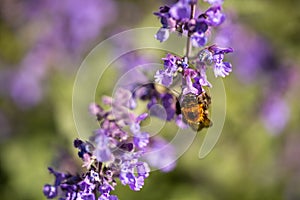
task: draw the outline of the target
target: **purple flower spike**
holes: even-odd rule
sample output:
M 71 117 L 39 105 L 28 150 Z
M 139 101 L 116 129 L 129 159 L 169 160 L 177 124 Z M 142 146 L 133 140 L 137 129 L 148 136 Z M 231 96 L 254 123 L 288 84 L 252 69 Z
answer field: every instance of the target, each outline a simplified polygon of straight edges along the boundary
M 148 117 L 148 113 L 136 114 L 140 109 L 133 112 L 140 100 L 145 101 L 150 115 L 154 115 L 166 121 L 175 121 L 178 127 L 185 128 L 191 126 L 195 129 L 194 123 L 190 123 L 185 112 L 180 106 L 186 94 L 192 95 L 193 101 L 197 98 L 197 103 L 201 103 L 197 117 L 199 124 L 197 130 L 208 127 L 207 123 L 209 115 L 210 96 L 205 93 L 205 87 L 211 86 L 207 79 L 206 72 L 208 66 L 212 66 L 215 76 L 226 77 L 232 70 L 231 63 L 223 61 L 225 54 L 233 52 L 233 48 L 224 48 L 214 45 L 206 47 L 212 28 L 218 26 L 225 20 L 225 16 L 221 11 L 222 0 L 203 0 L 211 4 L 210 8 L 198 15 L 197 0 L 179 0 L 174 5 L 160 7 L 158 12 L 154 13 L 159 19 L 162 25 L 154 37 L 161 42 L 167 41 L 171 33 L 176 32 L 181 36 L 187 37 L 186 52 L 184 56 L 177 56 L 170 53 L 163 59 L 163 68 L 155 72 L 155 82 L 167 87 L 172 86 L 172 90 L 161 90 L 160 87 L 146 79 L 147 75 L 133 77 L 128 86 L 127 81 L 119 85 L 126 85 L 131 89 L 118 88 L 115 92 L 113 97 L 102 97 L 103 107 L 94 103 L 89 106 L 90 113 L 96 117 L 99 127 L 90 138 L 88 142 L 75 138 L 74 145 L 78 152 L 78 156 L 82 159 L 85 170 L 81 173 L 74 175 L 57 172 L 49 167 L 49 171 L 55 176 L 55 184 L 45 184 L 43 192 L 47 198 L 57 198 L 61 200 L 118 200 L 117 196 L 111 195 L 118 183 L 128 186 L 132 191 L 139 191 L 143 187 L 145 179 L 150 176 L 150 167 L 155 167 L 164 172 L 171 171 L 175 167 L 178 156 L 174 147 L 162 138 L 152 137 L 150 133 L 143 131 L 143 122 Z M 133 61 L 140 64 L 141 60 L 134 57 L 129 56 L 122 64 Z M 21 93 L 22 83 L 15 88 L 15 97 Z M 71 28 L 77 24 L 79 18 L 69 25 Z M 67 0 L 67 7 L 72 4 L 74 0 Z M 98 11 L 92 5 L 88 11 Z M 26 85 L 38 85 L 30 82 Z M 203 47 L 198 50 L 192 47 Z M 181 100 L 175 93 L 180 94 Z M 84 5 L 86 1 L 80 0 Z M 85 35 L 80 33 L 80 37 Z M 179 87 L 182 91 L 177 91 Z

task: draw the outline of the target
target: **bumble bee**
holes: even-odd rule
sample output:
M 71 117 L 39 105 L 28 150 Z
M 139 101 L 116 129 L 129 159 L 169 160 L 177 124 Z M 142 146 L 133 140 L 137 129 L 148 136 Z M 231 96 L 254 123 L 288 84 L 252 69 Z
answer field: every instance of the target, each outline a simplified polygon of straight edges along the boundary
M 192 93 L 188 93 L 188 94 L 182 96 L 180 104 L 180 113 L 181 111 L 183 117 L 183 121 L 189 125 L 194 131 L 200 131 L 204 128 L 207 128 L 213 125 L 211 121 L 208 117 L 209 112 L 208 111 L 209 106 L 211 103 L 211 98 L 206 92 L 202 92 L 200 95 L 196 95 Z M 179 108 L 178 104 L 177 106 L 177 110 Z
M 137 88 L 144 88 L 146 89 L 145 93 L 141 97 L 141 99 L 146 100 L 150 99 L 152 95 L 153 96 L 160 96 L 157 94 L 168 93 L 173 96 L 176 108 L 175 109 L 177 115 L 182 114 L 182 118 L 184 123 L 188 124 L 194 131 L 200 131 L 204 128 L 208 128 L 208 127 L 212 126 L 212 123 L 208 116 L 209 114 L 209 106 L 211 103 L 211 98 L 207 92 L 205 91 L 198 95 L 191 93 L 185 94 L 181 94 L 181 95 L 176 92 L 161 85 L 153 83 L 149 83 L 147 84 L 141 85 Z

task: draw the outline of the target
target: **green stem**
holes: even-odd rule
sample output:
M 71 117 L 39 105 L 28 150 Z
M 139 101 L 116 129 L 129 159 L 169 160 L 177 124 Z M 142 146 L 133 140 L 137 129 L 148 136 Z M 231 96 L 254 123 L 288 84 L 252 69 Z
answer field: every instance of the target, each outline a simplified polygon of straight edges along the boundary
M 188 34 L 186 46 L 186 55 L 185 55 L 188 59 L 192 50 L 191 39 L 190 35 L 191 35 L 189 31 Z M 195 17 L 196 5 L 197 4 L 191 4 L 191 10 L 190 19 L 193 19 Z

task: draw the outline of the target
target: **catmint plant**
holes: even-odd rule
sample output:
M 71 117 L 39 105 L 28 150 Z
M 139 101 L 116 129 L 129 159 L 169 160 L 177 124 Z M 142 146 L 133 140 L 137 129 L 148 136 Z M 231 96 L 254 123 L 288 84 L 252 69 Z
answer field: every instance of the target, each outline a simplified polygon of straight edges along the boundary
M 159 136 L 152 136 L 141 128 L 141 124 L 145 121 L 150 114 L 163 119 L 160 112 L 146 112 L 137 114 L 137 105 L 140 100 L 147 102 L 147 111 L 155 104 L 160 104 L 166 111 L 165 121 L 175 121 L 180 128 L 190 127 L 197 131 L 204 127 L 209 127 L 212 123 L 206 124 L 205 120 L 209 122 L 208 115 L 208 109 L 211 99 L 205 92 L 205 87 L 213 87 L 207 79 L 206 70 L 211 67 L 216 77 L 226 77 L 232 70 L 231 64 L 224 59 L 225 55 L 234 51 L 229 47 L 221 47 L 216 44 L 209 44 L 209 35 L 213 28 L 222 24 L 225 18 L 222 8 L 222 0 L 205 0 L 212 6 L 202 13 L 198 13 L 197 0 L 180 0 L 172 6 L 163 6 L 153 14 L 159 18 L 162 26 L 154 37 L 161 42 L 166 41 L 171 33 L 177 33 L 182 37 L 187 37 L 185 55 L 181 56 L 168 53 L 163 59 L 164 67 L 153 74 L 155 82 L 142 85 L 138 82 L 128 89 L 118 87 L 114 97 L 102 96 L 102 104 L 91 103 L 89 110 L 99 124 L 99 128 L 94 131 L 88 142 L 78 138 L 74 140 L 74 146 L 78 151 L 78 156 L 82 161 L 85 172 L 81 174 L 60 173 L 49 167 L 49 172 L 55 176 L 54 184 L 45 184 L 43 191 L 45 196 L 49 199 L 58 198 L 62 200 L 114 200 L 119 198 L 113 192 L 118 182 L 134 191 L 138 191 L 142 189 L 145 179 L 149 177 L 150 167 L 156 167 L 165 173 L 175 168 L 175 147 L 170 146 L 164 151 L 160 151 L 159 155 L 146 153 L 160 149 L 168 142 Z M 202 110 L 195 122 L 190 121 L 185 114 L 184 106 L 187 102 L 187 98 L 191 100 L 197 99 L 197 104 Z M 178 78 L 181 89 L 177 97 L 169 88 L 162 92 L 158 90 L 157 84 L 170 88 Z M 191 118 L 194 116 L 187 115 Z
M 216 77 L 226 77 L 232 70 L 232 64 L 223 60 L 226 54 L 233 52 L 233 49 L 229 47 L 222 47 L 215 44 L 208 45 L 210 34 L 213 28 L 221 25 L 225 19 L 225 15 L 222 11 L 222 5 L 223 1 L 208 1 L 211 5 L 204 13 L 197 11 L 197 1 L 193 0 L 181 0 L 170 7 L 166 6 L 160 7 L 159 11 L 154 13 L 160 20 L 162 26 L 154 37 L 161 42 L 166 41 L 171 33 L 176 33 L 187 38 L 185 51 L 185 55 L 180 56 L 169 53 L 163 58 L 164 68 L 158 70 L 154 76 L 155 82 L 166 87 L 172 87 L 174 80 L 179 78 L 181 88 L 179 102 L 180 105 L 174 106 L 172 111 L 166 109 L 170 113 L 177 113 L 176 120 L 178 126 L 182 128 L 182 121 L 189 125 L 195 130 L 199 131 L 204 127 L 210 127 L 212 124 L 207 115 L 210 102 L 210 97 L 206 94 L 205 87 L 212 87 L 211 83 L 207 80 L 206 70 L 211 67 Z

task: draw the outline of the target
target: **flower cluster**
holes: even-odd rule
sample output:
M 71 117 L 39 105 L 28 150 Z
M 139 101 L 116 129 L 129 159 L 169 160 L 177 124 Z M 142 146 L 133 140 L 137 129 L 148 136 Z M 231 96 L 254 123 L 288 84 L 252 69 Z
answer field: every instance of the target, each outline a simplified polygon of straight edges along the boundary
M 197 0 L 180 0 L 171 7 L 165 6 L 161 7 L 159 11 L 153 14 L 160 18 L 162 26 L 155 36 L 161 43 L 169 38 L 169 32 L 178 32 L 188 37 L 187 38 L 186 54 L 182 57 L 170 54 L 163 58 L 164 64 L 164 68 L 157 71 L 154 77 L 156 83 L 169 87 L 173 86 L 174 81 L 177 77 L 181 77 L 181 89 L 179 102 L 179 106 L 190 105 L 195 105 L 194 111 L 183 108 L 170 111 L 166 107 L 172 106 L 164 106 L 169 116 L 173 116 L 175 112 L 178 116 L 176 122 L 182 128 L 182 124 L 179 119 L 183 119 L 183 122 L 187 122 L 195 130 L 202 130 L 196 127 L 210 127 L 211 123 L 207 116 L 208 114 L 208 107 L 210 103 L 210 97 L 205 92 L 204 87 L 210 87 L 212 86 L 207 79 L 206 71 L 209 66 L 212 66 L 215 77 L 226 77 L 232 70 L 232 66 L 229 62 L 223 61 L 225 55 L 234 51 L 229 47 L 227 48 L 221 47 L 215 44 L 204 47 L 208 41 L 207 36 L 210 31 L 211 27 L 219 26 L 225 20 L 225 16 L 221 11 L 222 0 L 209 0 L 211 7 L 204 12 L 196 16 L 197 4 Z M 192 47 L 203 47 L 192 55 Z M 181 116 L 181 111 L 185 112 Z M 186 100 L 185 96 L 189 96 Z
M 55 175 L 56 179 L 54 185 L 45 184 L 44 193 L 48 198 L 52 198 L 59 196 L 63 199 L 69 200 L 74 199 L 94 199 L 103 200 L 107 199 L 112 200 L 118 198 L 110 193 L 116 185 L 115 179 L 119 178 L 123 185 L 128 185 L 132 190 L 137 191 L 141 189 L 144 183 L 144 179 L 148 177 L 150 169 L 147 163 L 140 160 L 146 149 L 149 139 L 149 133 L 141 131 L 140 124 L 147 116 L 145 113 L 137 116 L 130 110 L 135 106 L 130 91 L 123 89 L 119 89 L 116 94 L 115 98 L 103 97 L 103 103 L 111 106 L 110 110 L 106 111 L 100 106 L 96 104 L 91 104 L 90 108 L 90 112 L 96 116 L 100 125 L 99 129 L 95 130 L 94 134 L 89 141 L 85 142 L 79 139 L 74 140 L 74 146 L 79 150 L 78 155 L 83 161 L 83 165 L 88 170 L 83 176 L 59 173 L 50 168 L 50 172 Z M 126 132 L 126 127 L 130 130 Z
M 227 76 L 232 70 L 232 65 L 228 62 L 223 62 L 224 55 L 233 51 L 232 48 L 223 48 L 213 45 L 199 51 L 198 55 L 193 61 L 194 65 L 187 62 L 187 57 L 180 58 L 180 57 L 170 54 L 167 55 L 166 58 L 163 58 L 164 64 L 164 68 L 157 71 L 154 77 L 156 82 L 163 85 L 167 87 L 171 86 L 174 78 L 176 78 L 178 74 L 181 74 L 183 78 L 183 85 L 182 83 L 183 90 L 183 94 L 192 93 L 198 95 L 203 92 L 202 86 L 211 86 L 207 79 L 206 73 L 207 67 L 213 64 L 213 70 L 216 77 L 220 76 L 223 77 Z
M 213 5 L 203 13 L 198 14 L 198 17 L 195 16 L 197 0 L 179 0 L 177 3 L 170 7 L 168 6 L 164 6 L 160 7 L 159 11 L 154 13 L 155 15 L 159 17 L 161 22 L 162 26 L 159 30 L 155 36 L 158 41 L 163 42 L 167 40 L 171 32 L 177 32 L 191 37 L 193 46 L 198 47 L 204 46 L 207 42 L 208 33 L 210 28 L 218 26 L 225 20 L 225 15 L 221 11 L 221 7 L 222 1 L 208 1 Z
M 197 52 L 195 56 L 190 56 L 192 43 L 195 47 L 204 46 L 207 42 L 207 33 L 210 28 L 221 24 L 225 18 L 221 11 L 222 0 L 207 0 L 213 6 L 195 18 L 197 0 L 180 0 L 171 7 L 163 6 L 155 15 L 159 16 L 163 27 L 156 33 L 156 38 L 162 42 L 166 40 L 170 31 L 177 31 L 187 36 L 187 53 L 182 57 L 170 54 L 163 58 L 164 68 L 157 71 L 154 76 L 155 82 L 164 86 L 165 91 L 160 91 L 155 83 L 151 83 L 140 85 L 140 83 L 133 83 L 130 90 L 119 88 L 113 97 L 104 96 L 102 100 L 103 106 L 94 103 L 90 105 L 90 111 L 96 118 L 100 127 L 96 130 L 89 141 L 75 140 L 74 145 L 78 150 L 78 156 L 82 159 L 86 172 L 80 175 L 74 175 L 57 172 L 49 167 L 49 171 L 56 177 L 53 185 L 48 184 L 44 185 L 44 193 L 46 197 L 51 199 L 57 197 L 63 200 L 75 200 L 79 199 L 92 200 L 114 200 L 118 197 L 111 194 L 117 184 L 117 179 L 124 185 L 128 185 L 131 190 L 138 191 L 143 187 L 144 181 L 149 175 L 150 169 L 149 165 L 156 167 L 165 172 L 172 170 L 175 166 L 176 150 L 163 139 L 156 136 L 151 138 L 148 132 L 143 131 L 141 124 L 148 116 L 147 112 L 138 115 L 133 111 L 137 106 L 137 100 L 148 101 L 147 109 L 151 114 L 169 121 L 175 120 L 179 127 L 184 128 L 189 125 L 197 132 L 212 125 L 208 117 L 208 108 L 211 98 L 205 94 L 204 86 L 211 86 L 206 77 L 207 67 L 212 66 L 215 76 L 225 77 L 232 71 L 231 63 L 223 61 L 225 54 L 233 52 L 232 48 L 224 48 L 214 45 L 206 47 Z M 182 78 L 180 97 L 189 96 L 188 100 L 185 104 L 192 102 L 196 107 L 195 112 L 187 115 L 181 107 L 181 102 L 167 87 L 172 86 L 177 78 Z M 161 110 L 152 109 L 155 104 L 161 104 L 166 115 L 162 116 Z M 194 118 L 187 121 L 187 117 Z
M 202 86 L 211 86 L 207 79 L 206 72 L 207 66 L 213 65 L 214 73 L 216 77 L 220 76 L 223 77 L 227 76 L 232 70 L 232 65 L 228 62 L 223 62 L 224 56 L 225 54 L 233 52 L 233 48 L 223 48 L 216 45 L 212 45 L 202 49 L 193 58 L 188 54 L 191 53 L 187 50 L 186 56 L 180 57 L 170 54 L 163 58 L 164 64 L 164 69 L 158 70 L 154 76 L 156 82 L 165 86 L 168 87 L 173 83 L 173 79 L 179 74 L 181 74 L 183 78 L 182 87 L 182 94 L 184 95 L 190 93 L 197 95 L 201 94 L 203 91 Z M 221 11 L 221 5 L 223 1 L 208 1 L 213 5 L 206 12 L 202 13 L 196 18 L 195 12 L 197 1 L 193 0 L 180 0 L 171 7 L 165 6 L 160 8 L 160 12 L 153 13 L 161 18 L 162 27 L 158 32 L 155 37 L 161 41 L 161 42 L 166 40 L 169 30 L 174 31 L 185 32 L 188 37 L 187 45 L 187 49 L 190 49 L 190 40 L 195 47 L 204 46 L 207 42 L 206 33 L 210 27 L 217 26 L 221 24 L 225 19 L 225 15 Z M 167 34 L 161 34 L 164 32 Z
M 106 175 L 98 175 L 101 174 L 93 169 L 90 170 L 82 176 L 62 173 L 55 171 L 51 168 L 49 168 L 50 173 L 52 173 L 55 177 L 55 181 L 54 185 L 46 184 L 43 191 L 45 196 L 50 199 L 60 196 L 60 199 L 70 200 L 81 199 L 94 200 L 96 199 L 95 194 L 96 191 L 99 191 L 102 195 L 97 199 L 102 200 L 117 200 L 118 198 L 114 195 L 109 194 L 113 187 L 116 183 L 115 182 L 109 183 L 110 180 L 112 180 L 111 174 L 109 170 L 101 173 Z

